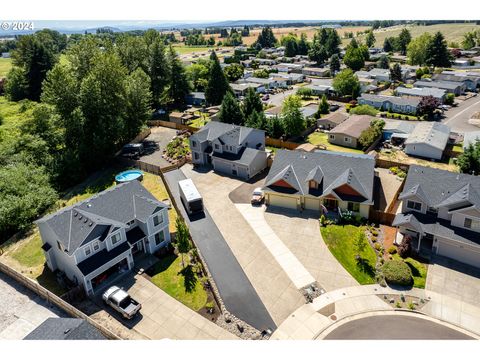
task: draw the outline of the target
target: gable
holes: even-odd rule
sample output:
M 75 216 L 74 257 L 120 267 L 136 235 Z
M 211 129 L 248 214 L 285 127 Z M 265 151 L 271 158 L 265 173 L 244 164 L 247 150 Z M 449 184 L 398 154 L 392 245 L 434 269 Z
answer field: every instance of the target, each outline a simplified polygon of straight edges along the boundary
M 282 179 L 280 180 L 279 180 L 272 184 L 271 186 L 276 186 L 288 188 L 294 188 L 284 180 Z
M 355 196 L 359 196 L 363 197 L 363 196 L 350 186 L 346 184 L 340 186 L 333 190 L 338 194 L 348 195 Z

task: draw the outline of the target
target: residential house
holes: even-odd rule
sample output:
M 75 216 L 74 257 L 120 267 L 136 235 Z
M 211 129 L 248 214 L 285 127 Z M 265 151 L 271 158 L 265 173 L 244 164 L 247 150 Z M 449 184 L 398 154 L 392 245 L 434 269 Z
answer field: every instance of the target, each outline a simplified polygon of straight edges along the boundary
M 414 129 L 416 125 L 410 121 L 396 120 L 384 119 L 385 123 L 382 136 L 383 140 L 398 139 L 402 139 L 404 140 L 408 138 Z
M 278 83 L 274 80 L 270 78 L 265 79 L 265 78 L 250 77 L 244 80 L 244 81 L 248 83 L 250 83 L 257 84 L 261 86 L 265 89 L 267 90 L 270 89 L 274 89 L 278 87 Z
M 302 83 L 305 79 L 305 77 L 303 74 L 293 73 L 284 73 L 280 72 L 274 74 L 274 78 L 281 78 L 285 80 L 287 85 L 293 85 L 298 83 Z
M 280 76 L 277 76 L 277 74 L 271 73 L 269 79 L 275 81 L 277 89 L 278 88 L 282 88 L 284 89 L 288 87 L 288 79 L 284 77 Z
M 134 265 L 134 256 L 138 253 L 153 254 L 170 243 L 168 206 L 159 201 L 135 179 L 115 186 L 76 204 L 62 209 L 37 221 L 43 245 L 42 246 L 48 268 L 53 272 L 60 271 L 75 284 L 82 286 L 88 295 L 93 295 L 99 287 L 120 274 L 132 269 Z
M 302 74 L 306 76 L 326 77 L 330 76 L 330 72 L 329 68 L 308 67 L 304 67 L 302 70 Z
M 378 82 L 385 82 L 390 81 L 390 70 L 388 69 L 374 68 L 369 71 L 368 72 L 368 73 L 372 79 L 376 80 Z
M 471 91 L 475 91 L 477 87 L 479 84 L 480 78 L 476 78 L 467 76 L 462 76 L 440 73 L 442 74 L 434 74 L 432 75 L 432 79 L 436 81 L 440 81 L 457 82 L 464 83 L 467 90 Z
M 234 93 L 237 97 L 244 96 L 245 96 L 248 89 L 251 88 L 255 89 L 256 93 L 261 93 L 265 92 L 265 87 L 259 84 L 253 83 L 230 83 L 230 86 Z
M 363 217 L 368 219 L 370 208 L 373 204 L 373 192 L 375 159 L 370 155 L 354 154 L 325 151 L 316 151 L 312 153 L 300 151 L 277 150 L 263 189 L 265 194 L 265 202 L 267 206 L 275 206 L 292 209 L 301 210 L 306 209 L 320 212 L 349 210 Z
M 344 122 L 349 117 L 348 114 L 341 112 L 334 112 L 329 114 L 328 114 L 318 119 L 317 120 L 317 127 L 323 129 L 329 130 Z
M 295 73 L 300 73 L 301 75 L 303 67 L 305 66 L 301 63 L 280 63 L 275 65 L 274 66 L 273 64 L 272 69 L 278 70 L 278 72 Z
M 313 118 L 318 111 L 318 104 L 313 103 L 305 105 L 301 108 L 300 109 L 300 110 L 302 114 L 305 119 Z
M 462 82 L 440 81 L 428 81 L 424 80 L 426 81 L 418 81 L 414 83 L 414 87 L 421 88 L 426 88 L 424 87 L 432 88 L 445 89 L 448 93 L 452 93 L 458 96 L 465 92 L 466 88 L 466 85 Z
M 280 116 L 282 110 L 282 106 L 277 106 L 269 108 L 264 111 L 266 117 L 268 118 L 272 118 L 278 116 Z
M 329 95 L 333 94 L 334 92 L 333 86 L 329 85 L 307 85 L 304 87 L 309 88 L 312 90 L 312 94 L 316 96 Z
M 420 100 L 419 98 L 415 98 L 388 96 L 382 95 L 366 94 L 362 94 L 357 100 L 359 105 L 369 105 L 376 108 L 380 110 L 393 112 L 397 113 L 412 114 L 416 114 Z
M 405 146 L 404 150 L 406 154 L 426 158 L 439 160 L 442 158 L 444 150 L 448 142 L 450 135 L 450 128 L 443 124 L 436 122 L 420 122 L 415 127 L 405 142 Z
M 471 132 L 467 132 L 464 134 L 463 149 L 465 150 L 471 145 L 475 145 L 477 141 L 480 141 L 480 131 L 475 131 Z
M 328 142 L 334 144 L 351 148 L 357 148 L 359 144 L 358 140 L 360 136 L 363 131 L 369 128 L 371 121 L 375 118 L 367 115 L 353 115 L 338 125 L 329 132 Z
M 466 174 L 451 172 L 423 166 L 411 165 L 409 169 L 404 188 L 399 197 L 402 202 L 402 212 L 396 215 L 392 225 L 397 227 L 401 237 L 410 236 L 413 240 L 413 246 L 416 251 L 443 256 L 480 268 L 480 177 Z
M 184 125 L 188 123 L 190 121 L 194 119 L 194 116 L 191 114 L 186 113 L 182 112 L 173 112 L 169 114 L 169 121 L 177 124 Z
M 267 167 L 267 154 L 265 151 L 265 132 L 261 130 L 218 122 L 209 122 L 197 132 L 189 138 L 190 146 L 192 153 L 192 164 L 202 166 L 211 164 L 215 171 L 239 177 L 245 179 L 249 179 Z
M 203 92 L 192 92 L 186 96 L 186 104 L 188 105 L 197 106 L 201 106 L 205 104 L 206 102 L 205 97 L 205 93 Z
M 446 90 L 442 89 L 425 87 L 423 88 L 417 88 L 397 87 L 395 91 L 400 96 L 408 96 L 419 97 L 432 96 L 437 99 L 442 103 L 444 102 L 446 95 Z
M 23 340 L 108 340 L 100 331 L 84 319 L 74 318 L 59 318 L 49 317 L 27 335 Z

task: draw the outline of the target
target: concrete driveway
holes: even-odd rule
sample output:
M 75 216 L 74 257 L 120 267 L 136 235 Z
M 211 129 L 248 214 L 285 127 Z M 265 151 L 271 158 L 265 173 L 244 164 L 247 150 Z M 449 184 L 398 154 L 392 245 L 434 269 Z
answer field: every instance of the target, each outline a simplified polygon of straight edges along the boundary
M 151 127 L 151 134 L 143 142 L 153 142 L 157 145 L 157 150 L 150 154 L 142 156 L 140 160 L 144 162 L 162 167 L 172 165 L 162 157 L 163 150 L 167 147 L 166 146 L 172 139 L 176 134 L 176 130 L 164 127 Z
M 228 311 L 257 329 L 261 331 L 268 329 L 276 329 L 275 323 L 258 294 L 258 289 L 252 285 L 252 279 L 246 275 L 238 259 L 229 246 L 231 246 L 226 236 L 232 232 L 230 226 L 236 217 L 240 218 L 240 215 L 228 214 L 228 209 L 225 204 L 231 203 L 228 199 L 228 193 L 222 193 L 222 178 L 215 179 L 208 173 L 186 172 L 187 176 L 180 170 L 174 170 L 165 174 L 165 179 L 188 224 L 193 240 L 207 263 L 208 267 Z M 205 210 L 201 217 L 197 215 L 192 218 L 188 218 L 179 196 L 177 182 L 188 177 L 192 178 L 204 200 Z M 211 189 L 207 190 L 202 184 L 216 182 L 215 190 Z M 242 232 L 248 232 L 247 228 L 240 226 L 236 228 Z M 227 230 L 220 226 L 227 222 Z M 185 169 L 191 169 L 191 166 L 184 166 Z M 242 234 L 239 239 L 244 239 Z M 222 213 L 218 216 L 218 210 Z M 211 201 L 212 196 L 215 200 Z
M 69 317 L 68 315 L 58 308 L 48 303 L 42 298 L 4 274 L 0 272 L 0 340 L 21 340 L 48 318 Z
M 434 257 L 429 265 L 428 270 L 426 284 L 426 289 L 432 291 L 436 292 L 467 303 L 477 305 L 480 298 L 480 269 L 463 264 L 441 257 Z
M 358 283 L 342 266 L 333 256 L 323 240 L 321 236 L 318 219 L 318 215 L 307 211 L 300 213 L 296 211 L 272 207 L 267 210 L 264 215 L 267 222 L 277 235 L 303 265 L 321 286 L 327 291 L 358 285 Z
M 228 194 L 246 183 L 244 181 L 215 173 L 213 171 L 201 172 L 194 170 L 191 165 L 184 165 L 182 170 L 186 176 L 192 179 L 203 197 L 204 204 L 237 261 L 276 324 L 282 323 L 291 313 L 305 302 L 304 297 L 272 255 L 270 251 L 253 230 L 230 199 Z M 251 189 L 246 185 L 245 194 L 250 193 Z M 246 195 L 240 198 L 248 199 Z

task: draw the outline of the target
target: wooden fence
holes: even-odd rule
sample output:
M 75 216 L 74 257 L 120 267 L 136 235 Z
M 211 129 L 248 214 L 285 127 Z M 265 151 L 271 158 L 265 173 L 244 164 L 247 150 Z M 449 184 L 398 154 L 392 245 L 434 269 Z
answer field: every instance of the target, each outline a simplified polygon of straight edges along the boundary
M 87 315 L 40 285 L 36 282 L 11 268 L 5 264 L 0 262 L 0 271 L 12 279 L 18 282 L 38 295 L 47 301 L 47 302 L 57 306 L 71 316 L 77 318 L 83 319 L 93 326 L 105 336 L 107 339 L 117 340 L 121 339 L 115 334 L 92 319 Z
M 392 167 L 397 167 L 401 169 L 407 173 L 410 166 L 409 164 L 383 159 L 381 159 L 377 157 L 375 160 L 376 164 L 376 167 L 388 169 Z
M 288 141 L 282 141 L 284 140 L 273 138 L 267 137 L 266 136 L 265 141 L 266 146 L 270 146 L 279 148 L 283 148 L 287 149 L 292 150 L 296 149 L 300 144 L 301 143 L 297 143 Z
M 149 120 L 151 121 L 147 121 L 147 125 L 151 127 L 159 126 L 180 130 L 187 130 L 193 133 L 197 132 L 199 130 L 198 128 L 186 125 L 174 123 L 174 122 L 159 120 Z
M 162 167 L 139 160 L 135 160 L 117 156 L 117 161 L 121 164 L 125 166 L 129 166 L 137 168 L 140 170 L 157 175 L 161 175 L 161 174 L 172 170 L 177 169 L 184 165 L 187 161 L 186 157 L 182 159 L 176 163 L 168 166 Z
M 376 223 L 391 226 L 396 215 L 397 214 L 385 212 L 377 210 L 371 209 L 370 213 L 369 214 L 369 221 Z

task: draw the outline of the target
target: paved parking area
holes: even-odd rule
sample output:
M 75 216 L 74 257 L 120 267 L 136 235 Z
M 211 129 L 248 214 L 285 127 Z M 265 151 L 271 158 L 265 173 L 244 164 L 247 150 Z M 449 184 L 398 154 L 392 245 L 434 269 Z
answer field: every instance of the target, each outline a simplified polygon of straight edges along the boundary
M 70 317 L 56 307 L 50 304 L 31 291 L 0 272 L 0 340 L 21 340 L 43 322 L 47 319 L 53 317 Z
M 144 162 L 162 167 L 172 165 L 162 157 L 163 150 L 167 147 L 166 146 L 172 139 L 176 134 L 176 130 L 164 127 L 151 127 L 151 134 L 143 141 L 148 142 L 154 142 L 158 147 L 156 151 L 150 154 L 142 156 L 140 160 Z
M 306 211 L 302 213 L 292 210 L 270 207 L 265 213 L 265 218 L 267 222 L 277 235 L 316 280 L 326 291 L 330 291 L 340 288 L 358 285 L 358 283 L 341 265 L 333 256 L 323 240 L 321 236 L 318 219 L 318 215 L 312 212 Z
M 458 263 L 458 262 L 441 257 L 434 257 L 431 264 L 429 264 L 426 283 L 426 289 L 445 295 L 458 300 L 477 305 L 480 298 L 480 270 L 467 265 Z
M 212 171 L 206 172 L 200 172 L 192 169 L 191 165 L 184 165 L 182 170 L 188 178 L 192 178 L 202 196 L 206 207 L 210 215 L 231 251 L 251 283 L 273 320 L 277 325 L 287 318 L 290 313 L 306 302 L 303 296 L 263 243 L 244 218 L 229 197 L 230 193 L 246 183 L 244 181 L 217 174 Z M 245 193 L 251 193 L 248 188 Z

